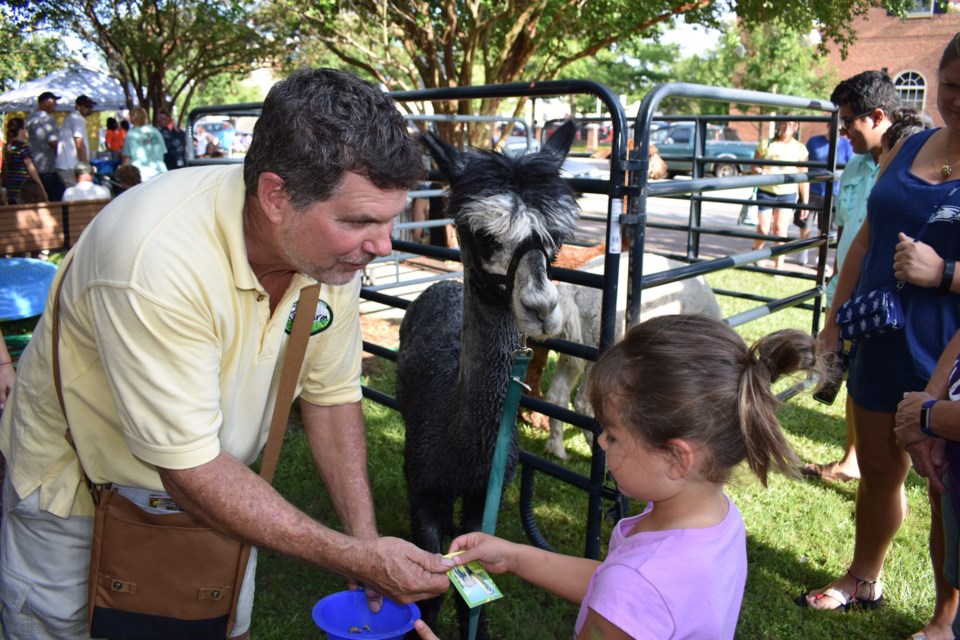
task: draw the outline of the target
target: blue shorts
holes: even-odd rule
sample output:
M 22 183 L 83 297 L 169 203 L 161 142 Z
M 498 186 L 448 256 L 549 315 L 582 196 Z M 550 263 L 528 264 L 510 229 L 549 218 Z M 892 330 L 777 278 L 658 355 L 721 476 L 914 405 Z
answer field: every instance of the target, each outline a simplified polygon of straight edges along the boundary
M 758 188 L 756 198 L 758 211 L 765 211 L 780 208 L 778 205 L 785 204 L 795 204 L 799 198 L 797 192 L 779 195 L 770 193 Z

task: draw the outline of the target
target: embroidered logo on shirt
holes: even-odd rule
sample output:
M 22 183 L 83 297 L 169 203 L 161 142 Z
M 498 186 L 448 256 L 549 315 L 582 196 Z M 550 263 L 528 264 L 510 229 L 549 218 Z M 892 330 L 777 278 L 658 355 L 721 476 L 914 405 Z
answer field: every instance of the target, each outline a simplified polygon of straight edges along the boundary
M 929 223 L 940 221 L 953 222 L 960 221 L 960 207 L 949 205 L 942 205 L 930 218 L 928 222 Z
M 327 302 L 321 299 L 318 302 L 311 328 L 310 335 L 315 335 L 324 331 L 332 324 L 334 318 L 332 310 Z M 298 306 L 298 301 L 295 301 L 292 308 L 285 327 L 286 334 L 291 334 L 292 330 L 294 317 Z

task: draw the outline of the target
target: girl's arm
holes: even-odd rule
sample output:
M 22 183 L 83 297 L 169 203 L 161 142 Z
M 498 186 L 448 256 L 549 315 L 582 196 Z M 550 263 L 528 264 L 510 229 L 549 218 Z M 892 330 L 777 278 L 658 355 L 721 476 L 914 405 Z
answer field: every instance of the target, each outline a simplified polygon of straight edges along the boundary
M 600 562 L 593 560 L 550 552 L 532 546 L 514 543 L 482 533 L 469 533 L 456 538 L 450 546 L 450 553 L 463 551 L 453 559 L 459 565 L 478 559 L 487 571 L 495 574 L 511 573 L 534 585 L 545 589 L 571 602 L 580 604 L 586 594 L 590 579 Z
M 588 614 L 583 626 L 577 636 L 576 640 L 631 640 L 631 636 L 625 633 L 619 628 L 601 616 L 592 609 L 588 609 Z

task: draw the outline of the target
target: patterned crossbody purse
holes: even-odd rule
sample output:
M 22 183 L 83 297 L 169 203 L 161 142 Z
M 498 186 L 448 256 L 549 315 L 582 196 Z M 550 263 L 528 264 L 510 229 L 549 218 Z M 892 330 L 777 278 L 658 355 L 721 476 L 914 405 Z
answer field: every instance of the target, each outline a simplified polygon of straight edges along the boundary
M 906 282 L 898 280 L 895 287 L 880 287 L 850 299 L 839 307 L 836 316 L 836 321 L 841 339 L 856 342 L 861 341 L 902 329 L 905 321 L 899 294 Z M 918 243 L 925 234 L 935 216 L 930 216 L 913 241 Z M 960 185 L 954 187 L 934 209 L 934 215 L 960 187 Z

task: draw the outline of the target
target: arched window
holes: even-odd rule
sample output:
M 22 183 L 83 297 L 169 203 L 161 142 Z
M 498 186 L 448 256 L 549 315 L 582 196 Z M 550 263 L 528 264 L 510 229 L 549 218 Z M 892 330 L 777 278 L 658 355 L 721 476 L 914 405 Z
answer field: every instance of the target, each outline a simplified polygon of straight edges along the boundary
M 920 73 L 913 71 L 904 71 L 896 76 L 894 80 L 894 84 L 899 94 L 903 106 L 908 107 L 914 107 L 922 111 L 924 108 L 926 89 L 926 83 L 924 78 Z

